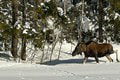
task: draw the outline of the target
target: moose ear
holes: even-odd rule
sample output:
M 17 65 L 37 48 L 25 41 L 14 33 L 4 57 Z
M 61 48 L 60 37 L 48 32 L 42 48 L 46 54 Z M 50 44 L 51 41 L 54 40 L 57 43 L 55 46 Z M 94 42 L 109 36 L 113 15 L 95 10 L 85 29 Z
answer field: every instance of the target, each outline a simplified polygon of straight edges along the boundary
M 86 45 L 83 41 L 81 44 L 82 47 L 86 46 Z
M 79 42 L 77 46 L 80 47 L 83 43 L 84 42 Z

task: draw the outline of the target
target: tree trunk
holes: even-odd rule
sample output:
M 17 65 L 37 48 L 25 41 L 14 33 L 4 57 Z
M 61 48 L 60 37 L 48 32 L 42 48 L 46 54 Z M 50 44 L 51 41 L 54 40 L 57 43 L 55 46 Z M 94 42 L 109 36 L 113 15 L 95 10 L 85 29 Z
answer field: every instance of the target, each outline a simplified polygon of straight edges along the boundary
M 4 40 L 4 51 L 8 51 L 8 49 L 7 40 Z
M 25 34 L 21 33 L 23 34 L 21 35 L 22 41 L 21 52 L 20 56 L 22 60 L 26 60 L 26 39 Z M 23 17 L 22 15 L 23 18 L 22 23 L 23 21 L 23 25 L 25 25 L 26 19 L 26 0 L 22 0 L 22 6 L 23 4 L 22 9 Z M 24 26 L 23 29 L 24 31 Z
M 60 58 L 61 50 L 62 46 L 62 42 L 61 41 L 60 45 L 58 57 L 58 61 Z
M 54 50 L 58 40 L 58 35 L 55 39 L 55 40 L 52 44 L 52 48 L 50 58 L 50 63 L 52 61 L 52 57 L 53 53 Z
M 47 52 L 46 53 L 45 58 L 48 59 L 48 54 L 50 49 L 50 45 L 48 44 Z
M 45 42 L 43 45 L 41 58 L 40 63 L 43 63 L 44 58 L 45 54 Z
M 81 42 L 82 40 L 82 16 L 78 16 L 77 19 L 77 23 L 78 27 L 77 25 L 78 37 L 78 42 Z M 81 14 L 80 13 L 80 15 L 81 15 Z
M 43 2 L 45 0 L 39 0 L 39 3 Z
M 66 9 L 67 4 L 67 0 L 64 0 L 64 15 L 66 15 L 67 9 L 66 11 L 67 7 Z
M 80 15 L 78 17 L 78 24 L 77 22 L 78 26 L 78 42 L 81 42 L 82 40 L 82 32 L 83 22 L 84 10 L 84 0 L 82 0 L 82 5 Z
M 18 14 L 18 0 L 12 0 L 12 23 L 13 29 L 12 38 L 11 49 L 11 53 L 14 58 L 17 58 L 18 56 L 17 51 L 18 41 L 17 28 L 16 27 L 18 26 L 15 26 L 16 20 L 17 22 Z
M 97 8 L 99 8 L 98 11 L 99 12 L 98 16 L 99 22 L 98 21 L 99 25 L 99 42 L 103 42 L 103 28 L 102 30 L 103 24 L 103 7 L 102 0 L 99 0 L 99 4 L 98 2 L 99 7 Z
M 12 34 L 12 46 L 11 44 L 12 48 L 11 46 L 11 52 L 13 57 L 16 58 L 18 57 L 17 50 L 18 52 L 17 48 L 18 44 L 18 40 L 16 34 Z M 13 31 L 13 33 L 14 33 L 14 32 Z
M 26 39 L 25 35 L 22 35 L 22 41 L 21 54 L 21 58 L 22 60 L 26 60 Z

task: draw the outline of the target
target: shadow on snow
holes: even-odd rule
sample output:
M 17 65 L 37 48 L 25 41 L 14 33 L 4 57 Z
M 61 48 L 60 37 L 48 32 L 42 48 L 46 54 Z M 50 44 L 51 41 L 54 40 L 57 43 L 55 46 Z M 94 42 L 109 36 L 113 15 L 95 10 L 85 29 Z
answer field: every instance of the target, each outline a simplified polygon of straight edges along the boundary
M 4 52 L 0 52 L 0 60 L 5 60 L 3 59 L 7 60 L 11 60 L 10 59 L 11 56 L 8 54 Z
M 57 60 L 47 61 L 41 64 L 46 65 L 53 65 L 66 64 L 83 64 L 83 59 L 70 59 L 66 60 Z M 96 61 L 93 59 L 89 59 L 88 58 L 87 63 L 91 63 Z M 98 60 L 101 62 L 105 62 L 106 61 Z

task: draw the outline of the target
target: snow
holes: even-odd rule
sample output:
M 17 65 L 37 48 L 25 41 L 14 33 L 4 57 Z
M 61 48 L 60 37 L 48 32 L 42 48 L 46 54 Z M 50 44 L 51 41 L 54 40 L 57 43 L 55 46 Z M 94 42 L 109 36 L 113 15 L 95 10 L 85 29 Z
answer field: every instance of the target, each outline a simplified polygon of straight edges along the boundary
M 14 25 L 15 28 L 20 22 L 21 21 L 17 20 Z
M 30 29 L 30 23 L 28 22 L 26 22 L 24 27 L 28 29 Z
M 120 63 L 117 63 L 114 58 L 115 58 L 115 56 L 114 54 L 110 56 L 114 59 L 114 61 L 113 63 L 107 62 L 109 61 L 105 58 L 100 58 L 100 63 L 98 64 L 97 65 L 94 59 L 95 58 L 89 58 L 88 62 L 86 64 L 82 64 L 83 57 L 82 56 L 78 56 L 72 57 L 70 53 L 74 49 L 75 45 L 74 47 L 73 44 L 71 48 L 71 44 L 69 44 L 66 42 L 64 42 L 62 48 L 61 52 L 62 51 L 61 55 L 60 60 L 52 60 L 52 62 L 47 62 L 47 64 L 38 64 L 32 63 L 34 64 L 24 63 L 16 63 L 12 61 L 7 61 L 9 62 L 4 61 L 0 61 L 0 79 L 5 80 L 39 80 L 120 80 Z M 120 53 L 119 46 L 119 44 L 116 44 L 112 43 L 114 50 L 118 50 L 118 53 Z M 56 47 L 55 54 L 58 51 Z M 58 43 L 57 46 L 58 47 L 59 47 Z M 120 59 L 120 54 L 119 57 Z M 72 47 L 72 50 L 71 49 Z
M 54 23 L 52 19 L 50 18 L 47 19 L 48 25 L 49 28 L 53 28 L 53 23 Z
M 57 80 L 55 79 L 60 80 L 97 80 L 95 79 L 100 80 L 119 80 L 120 78 L 119 73 L 120 75 L 120 72 L 119 67 L 120 67 L 119 63 L 113 63 L 107 64 L 109 63 L 101 64 L 88 64 L 82 65 L 84 64 L 74 63 L 74 62 L 68 65 L 67 64 L 61 65 L 55 65 L 49 66 L 49 65 L 29 64 L 10 64 L 5 66 L 1 68 L 0 69 L 0 78 L 3 80 L 9 80 L 7 79 L 12 80 Z
M 37 33 L 35 29 L 33 29 L 31 30 L 35 33 Z
M 52 0 L 45 0 L 45 2 L 50 2 Z
M 45 4 L 43 3 L 41 3 L 41 6 L 45 6 Z
M 120 15 L 117 13 L 115 13 L 115 15 L 114 19 L 118 19 L 116 18 L 120 17 Z
M 64 13 L 62 8 L 61 7 L 57 7 L 58 11 L 60 16 L 63 16 Z
M 28 30 L 26 29 L 24 29 L 23 32 L 23 34 L 28 34 Z
M 7 25 L 9 22 L 9 20 L 6 20 Z

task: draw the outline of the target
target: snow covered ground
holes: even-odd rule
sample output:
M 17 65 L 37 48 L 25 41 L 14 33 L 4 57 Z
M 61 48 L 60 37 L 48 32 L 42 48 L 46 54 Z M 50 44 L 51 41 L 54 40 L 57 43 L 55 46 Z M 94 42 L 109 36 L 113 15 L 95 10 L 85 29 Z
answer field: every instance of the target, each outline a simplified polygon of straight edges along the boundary
M 20 64 L 10 63 L 6 63 L 1 65 L 5 65 L 0 68 L 0 79 L 3 80 L 120 80 L 120 68 L 119 70 L 120 66 L 120 63 L 111 63 L 95 64 L 84 64 L 74 63 L 55 65 L 45 65 L 33 64 L 35 65 L 31 64 Z
M 94 59 L 95 58 L 89 58 L 88 62 L 86 64 L 82 64 L 82 62 L 83 58 L 80 56 L 73 57 L 69 54 L 67 54 L 61 53 L 61 55 L 60 60 L 53 60 L 51 63 L 47 62 L 47 64 L 38 64 L 18 63 L 12 62 L 0 61 L 0 80 L 120 80 L 120 63 L 117 63 L 115 60 L 115 56 L 114 54 L 110 56 L 114 59 L 114 61 L 115 62 L 111 63 L 105 58 L 100 58 L 100 63 L 98 64 L 97 65 Z M 113 44 L 115 50 L 119 50 L 118 53 L 120 53 L 119 46 L 120 45 Z M 68 48 L 64 46 L 71 46 L 69 45 L 64 45 L 62 49 L 62 52 L 64 49 L 64 52 L 68 52 Z M 119 58 L 120 60 L 120 57 Z

